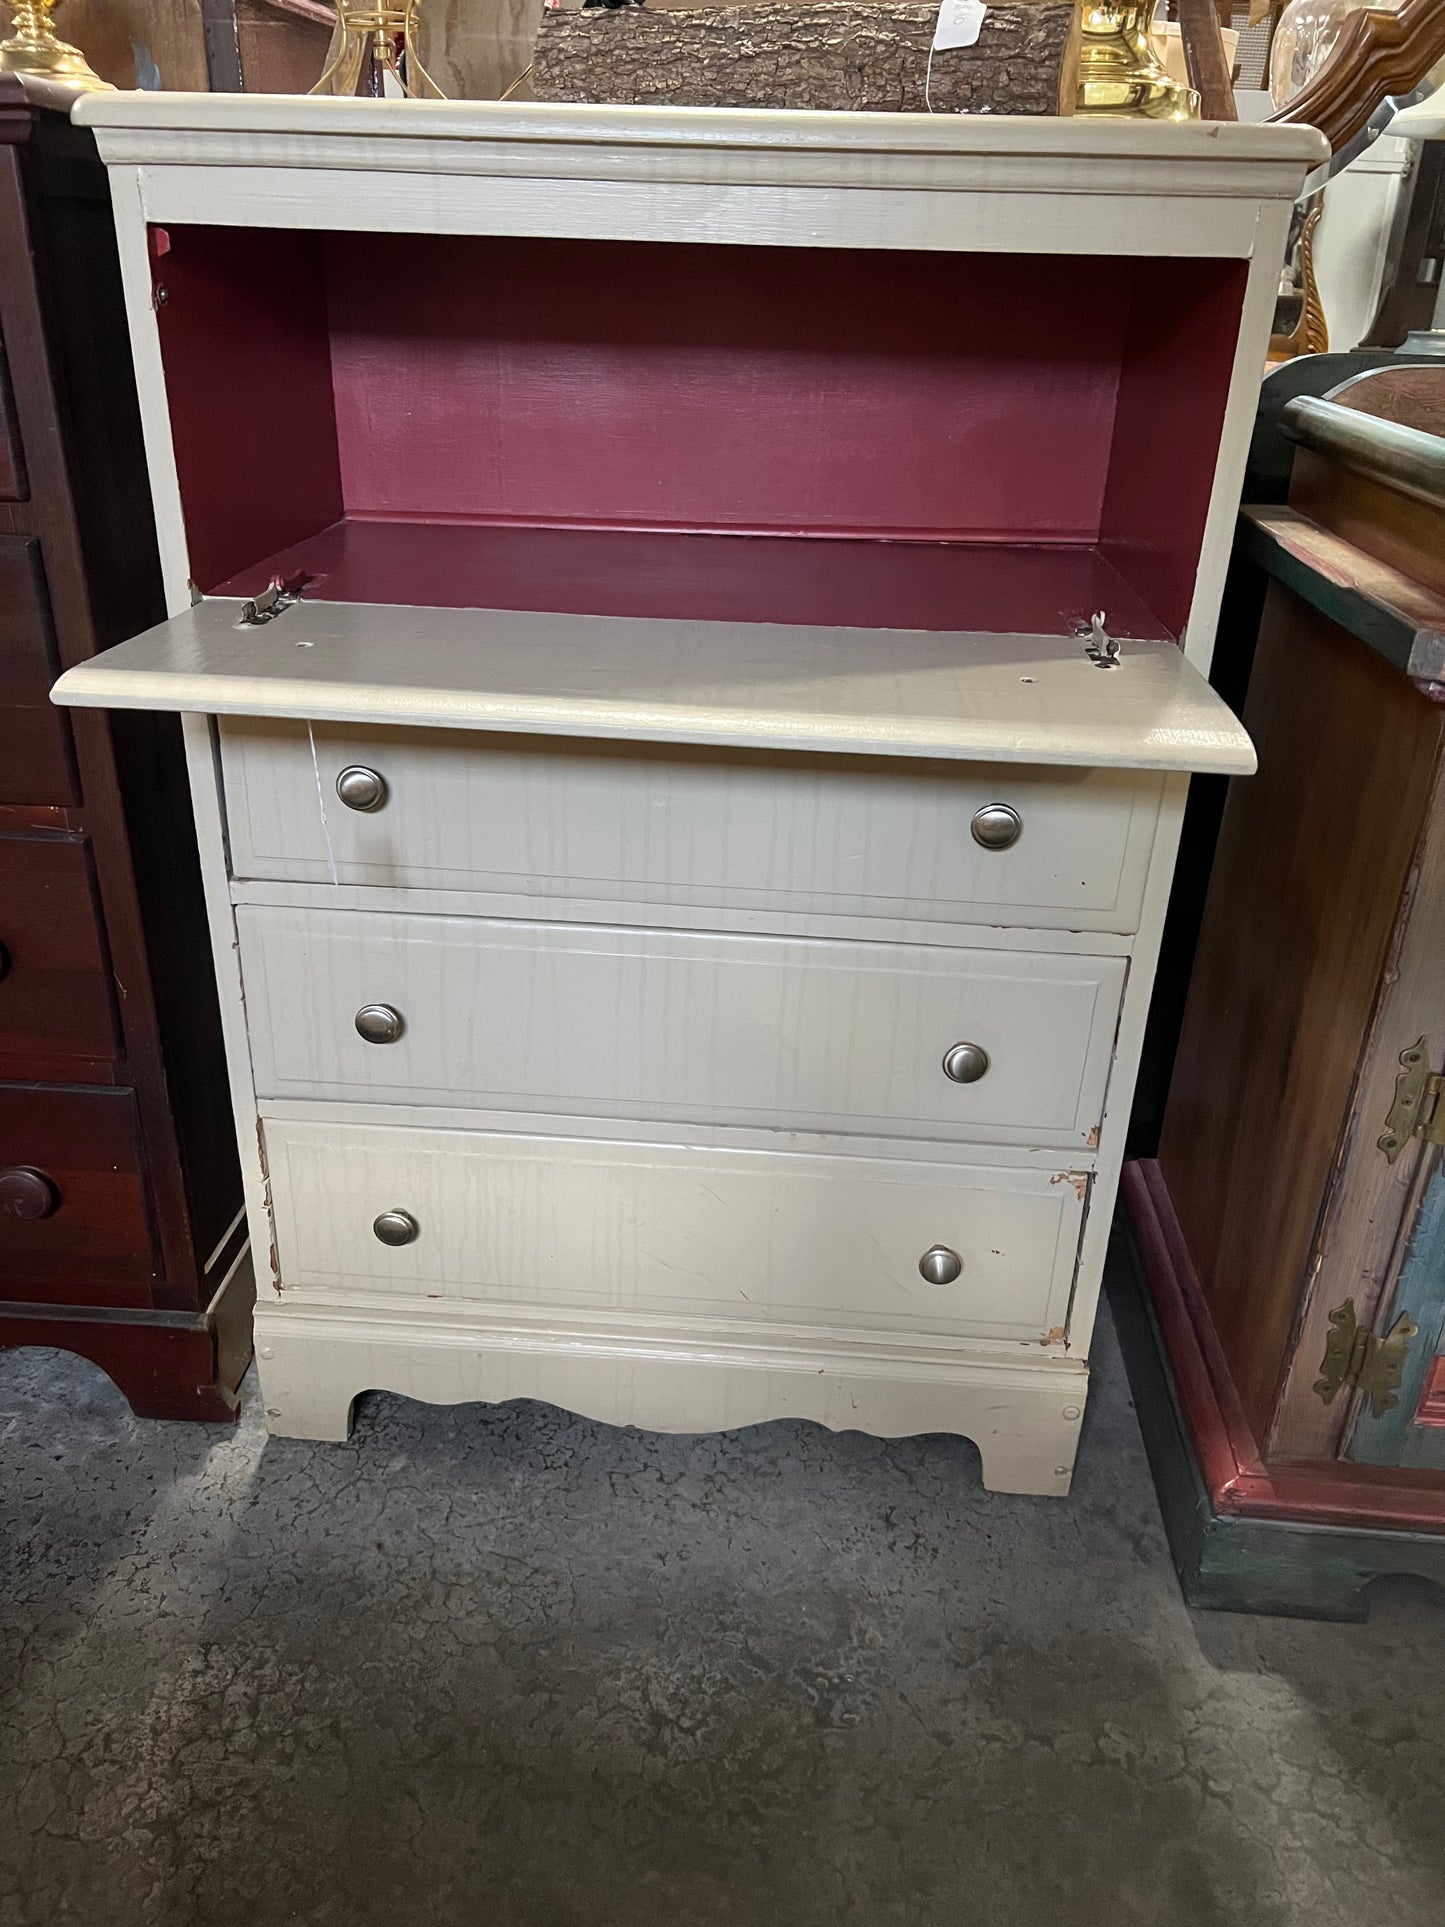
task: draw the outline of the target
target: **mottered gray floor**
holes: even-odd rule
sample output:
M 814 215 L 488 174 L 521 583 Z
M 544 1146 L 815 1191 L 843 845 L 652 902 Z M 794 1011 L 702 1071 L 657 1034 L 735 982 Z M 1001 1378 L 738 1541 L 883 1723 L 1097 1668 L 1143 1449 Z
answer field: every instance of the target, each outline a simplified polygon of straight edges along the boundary
M 1122 1371 L 1107 1328 L 1072 1500 L 985 1495 L 970 1446 L 944 1438 L 891 1442 L 782 1423 L 722 1437 L 666 1438 L 615 1431 L 535 1405 L 441 1410 L 373 1396 L 345 1447 L 264 1440 L 253 1386 L 237 1430 L 138 1422 L 98 1372 L 58 1353 L 0 1353 L 0 1919 L 9 1927 L 372 1927 L 886 1927 L 1281 1927 L 1436 1926 L 1445 1916 L 1445 1610 L 1405 1582 L 1380 1592 L 1366 1627 L 1189 1614 L 1178 1596 Z

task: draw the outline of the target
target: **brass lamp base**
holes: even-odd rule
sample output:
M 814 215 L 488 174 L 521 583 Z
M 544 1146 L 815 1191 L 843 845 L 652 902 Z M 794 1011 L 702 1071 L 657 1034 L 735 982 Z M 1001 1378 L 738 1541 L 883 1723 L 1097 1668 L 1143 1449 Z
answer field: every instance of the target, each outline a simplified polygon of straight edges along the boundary
M 0 44 L 0 72 L 44 77 L 78 90 L 115 91 L 111 84 L 94 73 L 81 50 L 58 39 L 49 17 L 56 0 L 20 0 L 14 9 L 13 33 Z
M 1148 33 L 1154 9 L 1153 0 L 1114 0 L 1114 4 L 1088 4 L 1083 7 L 1082 34 L 1076 112 L 1081 115 L 1137 117 L 1178 122 L 1199 119 L 1201 110 L 1200 96 L 1194 89 L 1172 79 L 1155 55 Z

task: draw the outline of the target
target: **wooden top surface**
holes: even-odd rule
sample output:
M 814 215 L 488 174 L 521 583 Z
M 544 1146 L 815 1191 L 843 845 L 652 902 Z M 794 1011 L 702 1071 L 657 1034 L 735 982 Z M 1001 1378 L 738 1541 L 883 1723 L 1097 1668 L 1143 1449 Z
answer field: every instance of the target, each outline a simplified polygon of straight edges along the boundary
M 60 705 L 251 715 L 854 754 L 1249 774 L 1254 752 L 1241 725 L 1172 642 L 1125 640 L 1116 668 L 1097 667 L 1077 638 L 826 627 L 303 602 L 261 627 L 238 628 L 239 601 L 213 599 L 64 673 L 52 693 Z
M 375 100 L 343 97 L 143 91 L 83 94 L 72 117 L 94 127 L 279 131 L 417 139 L 629 140 L 651 144 L 990 153 L 1029 151 L 1044 155 L 1109 155 L 1317 161 L 1327 150 L 1313 128 L 1224 122 L 1171 124 L 1121 118 L 866 113 L 687 107 L 633 107 L 530 102 Z

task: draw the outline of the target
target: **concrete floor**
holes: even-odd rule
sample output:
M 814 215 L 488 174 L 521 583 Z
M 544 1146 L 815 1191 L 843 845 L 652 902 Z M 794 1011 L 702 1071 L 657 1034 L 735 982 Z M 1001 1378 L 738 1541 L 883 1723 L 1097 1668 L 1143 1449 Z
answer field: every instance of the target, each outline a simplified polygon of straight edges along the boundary
M 986 1496 L 968 1445 L 942 1438 L 890 1443 L 784 1423 L 724 1437 L 669 1439 L 615 1432 L 536 1406 L 439 1410 L 373 1397 L 347 1447 L 264 1441 L 253 1393 L 238 1431 L 140 1423 L 90 1367 L 53 1353 L 0 1354 L 0 1918 L 7 1926 L 162 1927 L 836 1927 L 1130 1927 L 1413 1927 L 1445 1919 L 1445 1611 L 1403 1583 L 1379 1598 L 1365 1628 L 1190 1614 L 1180 1605 L 1121 1368 L 1108 1333 L 1072 1501 Z

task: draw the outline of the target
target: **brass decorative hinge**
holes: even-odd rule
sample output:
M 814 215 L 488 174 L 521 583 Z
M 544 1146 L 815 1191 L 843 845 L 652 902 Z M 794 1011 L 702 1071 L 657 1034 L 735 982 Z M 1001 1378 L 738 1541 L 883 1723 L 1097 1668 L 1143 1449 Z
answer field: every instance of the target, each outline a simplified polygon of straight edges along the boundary
M 1415 1044 L 1400 1054 L 1401 1069 L 1397 1078 L 1395 1094 L 1378 1147 L 1392 1164 L 1408 1141 L 1417 1138 L 1436 1145 L 1445 1145 L 1445 1075 L 1430 1072 L 1427 1039 L 1422 1035 Z
M 1399 1404 L 1398 1393 L 1409 1344 L 1419 1329 L 1407 1313 L 1402 1312 L 1388 1333 L 1381 1337 L 1358 1324 L 1352 1298 L 1328 1315 L 1330 1330 L 1315 1392 L 1327 1406 L 1343 1388 L 1356 1389 L 1369 1400 L 1372 1417 L 1379 1418 Z

